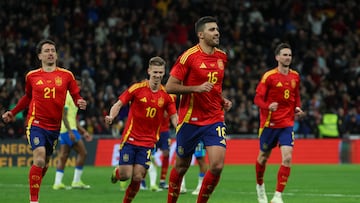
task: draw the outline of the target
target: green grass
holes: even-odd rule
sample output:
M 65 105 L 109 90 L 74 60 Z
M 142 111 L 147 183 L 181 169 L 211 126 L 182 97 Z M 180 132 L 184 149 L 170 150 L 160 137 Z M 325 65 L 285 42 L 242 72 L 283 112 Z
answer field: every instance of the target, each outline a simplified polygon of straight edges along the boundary
M 351 203 L 359 202 L 360 194 L 360 165 L 293 165 L 290 178 L 284 193 L 283 198 L 286 203 Z M 54 180 L 55 168 L 50 168 L 43 181 L 40 193 L 40 203 L 69 203 L 73 202 L 86 203 L 117 203 L 122 202 L 123 194 L 119 189 L 119 184 L 111 184 L 109 180 L 113 168 L 107 167 L 94 167 L 86 166 L 84 172 L 83 177 L 83 181 L 92 186 L 91 190 L 70 190 L 54 191 L 51 187 Z M 209 201 L 211 203 L 249 203 L 256 202 L 254 165 L 235 165 L 225 167 L 219 184 Z M 23 167 L 19 168 L 0 168 L 0 183 L 1 203 L 8 203 L 29 202 L 28 197 L 28 189 L 27 180 L 28 168 Z M 198 167 L 193 165 L 189 170 L 186 176 L 186 184 L 189 191 L 187 194 L 181 195 L 178 201 L 180 203 L 192 203 L 196 202 L 196 196 L 191 195 L 191 190 L 196 188 Z M 140 203 L 166 202 L 167 195 L 166 191 L 159 192 L 143 191 L 139 191 L 133 202 Z M 276 180 L 276 176 L 278 165 L 269 165 L 265 175 L 265 182 L 269 201 L 275 189 Z M 65 170 L 64 184 L 70 184 L 74 169 L 70 167 Z

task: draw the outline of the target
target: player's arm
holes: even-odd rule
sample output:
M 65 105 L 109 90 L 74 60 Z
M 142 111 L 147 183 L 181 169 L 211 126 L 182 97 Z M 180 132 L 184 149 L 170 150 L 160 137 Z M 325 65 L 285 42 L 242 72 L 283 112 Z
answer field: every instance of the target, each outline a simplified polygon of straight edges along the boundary
M 81 126 L 79 121 L 77 120 L 76 119 L 77 128 L 79 132 L 84 138 L 86 141 L 90 141 L 94 138 L 93 137 L 85 128 Z
M 176 129 L 178 122 L 178 116 L 176 112 L 175 114 L 171 115 L 170 118 L 171 123 L 175 129 Z
M 223 107 L 225 111 L 229 111 L 232 107 L 232 102 L 228 99 L 224 97 L 223 98 Z
M 113 120 L 118 114 L 120 110 L 123 105 L 124 104 L 120 101 L 122 100 L 118 100 L 115 104 L 113 104 L 110 110 L 109 115 L 105 116 L 105 121 L 107 124 L 111 124 L 113 121 Z
M 64 108 L 63 113 L 62 120 L 64 125 L 68 132 L 70 139 L 70 140 L 75 141 L 75 136 L 71 129 L 68 119 L 68 112 L 67 108 Z
M 15 120 L 15 115 L 29 106 L 31 99 L 31 98 L 26 95 L 24 95 L 18 102 L 16 106 L 11 110 L 4 113 L 2 116 L 3 121 L 7 123 Z
M 203 92 L 209 92 L 214 86 L 215 85 L 209 82 L 205 82 L 200 85 L 192 86 L 187 86 L 183 85 L 182 81 L 172 76 L 170 76 L 167 82 L 165 87 L 167 92 L 171 94 L 186 94 L 196 92 L 198 93 Z

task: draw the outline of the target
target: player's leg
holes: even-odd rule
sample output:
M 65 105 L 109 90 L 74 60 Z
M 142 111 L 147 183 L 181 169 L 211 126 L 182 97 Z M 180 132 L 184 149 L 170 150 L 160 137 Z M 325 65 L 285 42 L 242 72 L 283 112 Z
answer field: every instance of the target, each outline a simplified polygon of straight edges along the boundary
M 177 200 L 180 194 L 180 190 L 183 177 L 187 171 L 191 163 L 192 158 L 192 154 L 194 153 L 196 146 L 200 139 L 200 135 L 201 127 L 183 123 L 180 128 L 177 132 L 176 139 L 177 143 L 176 152 L 176 159 L 175 164 L 170 173 L 169 179 L 168 198 L 167 203 L 173 203 L 177 202 Z
M 273 203 L 281 203 L 283 202 L 282 197 L 282 192 L 284 191 L 287 181 L 288 183 L 288 178 L 290 174 L 290 166 L 293 147 L 289 146 L 281 146 L 280 149 L 281 149 L 282 159 L 282 163 L 280 167 L 279 168 L 277 176 L 277 181 L 276 190 L 274 196 L 271 201 Z
M 209 164 L 209 169 L 206 173 L 203 179 L 202 185 L 197 199 L 197 203 L 203 203 L 207 202 L 210 196 L 216 187 L 220 179 L 220 177 L 224 164 L 226 149 L 226 128 L 224 122 L 221 122 L 202 127 L 204 128 L 202 140 L 206 146 L 206 150 L 208 154 Z
M 30 169 L 29 172 L 29 178 L 30 198 L 30 203 L 34 203 L 38 202 L 40 187 L 42 180 L 43 175 L 42 177 L 43 168 L 46 164 L 45 160 L 46 155 L 46 151 L 44 146 L 36 147 L 33 151 L 33 164 Z
M 167 189 L 168 187 L 167 183 L 166 182 L 166 178 L 169 166 L 169 149 L 164 149 L 166 150 L 162 150 L 162 162 L 160 178 L 160 185 L 159 183 L 160 188 Z
M 257 198 L 259 203 L 268 203 L 268 199 L 267 199 L 264 181 L 264 175 L 268 158 L 270 157 L 271 151 L 265 152 L 264 152 L 260 150 L 259 152 L 255 166 L 256 174 L 256 182 Z
M 27 135 L 28 141 L 33 151 L 33 164 L 30 169 L 28 178 L 29 182 L 30 202 L 33 203 L 38 203 L 39 199 L 39 193 L 41 186 L 42 179 L 45 173 L 44 170 L 48 164 L 49 159 L 53 152 L 53 150 L 56 145 L 58 137 L 58 132 L 45 130 L 38 127 L 32 126 L 28 132 L 27 130 Z
M 160 189 L 156 183 L 157 177 L 157 168 L 153 160 L 151 162 L 148 170 L 150 182 L 150 190 L 155 192 L 162 191 L 162 189 Z
M 222 170 L 224 166 L 224 162 L 226 150 L 226 148 L 221 146 L 207 146 L 206 149 L 208 153 L 209 163 L 209 169 L 206 173 L 203 179 L 202 185 L 198 196 L 197 203 L 203 203 L 207 202 L 210 196 L 216 187 L 219 181 Z
M 276 129 L 266 128 L 260 128 L 259 131 L 259 148 L 260 148 L 255 165 L 256 183 L 257 198 L 259 203 L 267 203 L 268 201 L 265 188 L 264 180 L 264 176 L 266 168 L 266 164 L 271 154 L 271 150 L 276 146 L 278 139 L 277 135 L 278 131 Z
M 166 183 L 166 178 L 169 165 L 169 148 L 171 141 L 170 136 L 170 132 L 168 131 L 164 132 L 161 132 L 159 141 L 158 141 L 157 145 L 160 149 L 162 153 L 162 161 L 160 177 L 159 187 L 163 189 L 167 189 L 168 187 L 168 185 Z
M 80 135 L 76 130 L 76 133 L 74 133 L 76 137 L 79 136 L 78 141 L 73 145 L 73 149 L 75 150 L 77 154 L 76 163 L 72 184 L 72 188 L 89 189 L 90 187 L 91 186 L 83 183 L 81 178 L 83 173 L 83 169 L 85 162 L 86 157 L 87 155 L 87 151 L 85 147 L 85 145 L 83 141 L 80 137 Z
M 112 183 L 116 183 L 118 181 L 125 181 L 131 178 L 132 177 L 134 162 L 135 164 L 135 150 L 134 146 L 126 143 L 120 148 L 119 153 L 119 165 L 116 167 L 114 169 L 111 176 L 111 181 Z
M 205 159 L 206 153 L 205 146 L 204 148 L 204 144 L 201 140 L 197 146 L 194 154 L 196 158 L 199 168 L 198 183 L 196 189 L 191 193 L 194 195 L 198 195 L 200 191 L 202 184 L 203 179 L 207 170 L 208 170 L 208 166 Z
M 290 174 L 290 169 L 291 165 L 293 148 L 294 138 L 293 128 L 291 127 L 290 127 L 282 129 L 279 133 L 279 143 L 281 152 L 282 160 L 281 166 L 279 168 L 277 176 L 277 181 L 276 190 L 274 196 L 271 201 L 273 203 L 281 203 L 283 202 L 282 197 L 282 192 L 283 192 L 288 181 L 288 178 Z
M 149 167 L 148 163 L 151 161 L 151 157 L 149 155 L 153 149 L 149 148 L 141 147 L 136 147 L 137 151 L 136 156 L 135 156 L 133 161 L 134 165 L 131 181 L 126 191 L 123 199 L 123 203 L 128 203 L 132 201 L 134 199 L 140 188 L 140 184 L 142 179 L 144 178 Z
M 56 171 L 55 176 L 55 181 L 53 187 L 54 190 L 65 189 L 66 189 L 65 183 L 64 185 L 62 181 L 64 174 L 64 170 L 66 162 L 68 158 L 70 152 L 70 148 L 69 146 L 65 144 L 61 144 L 60 147 L 60 151 L 59 160 L 57 163 Z

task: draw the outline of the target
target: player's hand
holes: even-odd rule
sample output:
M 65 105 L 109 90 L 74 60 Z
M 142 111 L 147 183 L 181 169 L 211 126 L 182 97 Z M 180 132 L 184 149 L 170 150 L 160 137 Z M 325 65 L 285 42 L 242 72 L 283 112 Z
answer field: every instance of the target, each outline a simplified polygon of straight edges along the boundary
M 298 116 L 296 117 L 301 118 L 305 116 L 305 111 L 304 113 L 300 107 L 296 107 L 295 110 L 295 116 Z
M 111 125 L 113 121 L 113 117 L 112 117 L 108 115 L 106 116 L 105 117 L 105 122 L 110 125 L 110 123 Z
M 93 136 L 86 131 L 85 131 L 83 135 L 85 140 L 88 141 L 86 142 L 92 141 L 93 137 Z
M 276 111 L 278 108 L 278 103 L 276 102 L 272 102 L 269 106 L 269 110 L 272 111 Z
M 85 110 L 87 105 L 87 102 L 83 99 L 79 99 L 77 102 L 78 107 L 83 110 Z
M 229 99 L 223 98 L 223 107 L 225 111 L 229 111 L 232 107 L 232 103 Z
M 209 82 L 204 82 L 204 83 L 198 86 L 197 87 L 196 92 L 210 92 L 211 90 L 214 86 L 214 84 Z
M 75 140 L 75 136 L 73 132 L 71 131 L 67 131 L 69 132 L 69 136 L 70 140 L 74 142 Z
M 9 111 L 5 112 L 3 115 L 2 113 L 2 118 L 5 123 L 9 123 L 10 122 L 15 121 L 15 118 L 11 112 L 12 111 Z

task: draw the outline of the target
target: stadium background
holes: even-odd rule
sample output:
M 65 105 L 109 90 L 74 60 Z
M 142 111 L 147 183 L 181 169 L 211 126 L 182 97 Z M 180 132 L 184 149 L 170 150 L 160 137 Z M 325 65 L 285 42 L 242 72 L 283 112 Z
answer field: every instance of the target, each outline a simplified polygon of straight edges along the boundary
M 42 38 L 51 38 L 57 43 L 59 58 L 59 65 L 69 69 L 76 75 L 82 77 L 84 86 L 82 94 L 88 101 L 88 110 L 80 112 L 79 118 L 88 131 L 98 138 L 87 146 L 90 152 L 88 163 L 97 165 L 97 156 L 112 156 L 113 148 L 121 131 L 118 124 L 111 127 L 105 125 L 103 118 L 119 94 L 133 82 L 146 78 L 147 61 L 151 56 L 158 55 L 167 59 L 167 73 L 178 55 L 197 41 L 192 25 L 202 15 L 212 15 L 218 18 L 221 31 L 221 48 L 228 52 L 229 62 L 224 83 L 224 96 L 232 99 L 234 108 L 226 114 L 226 122 L 228 127 L 230 159 L 227 163 L 245 163 L 248 156 L 254 156 L 253 150 L 257 148 L 255 139 L 258 126 L 258 112 L 252 101 L 256 84 L 264 71 L 276 65 L 273 54 L 273 48 L 280 41 L 289 42 L 293 49 L 293 68 L 301 73 L 302 83 L 301 92 L 306 118 L 296 122 L 297 147 L 294 156 L 295 163 L 359 163 L 360 105 L 360 51 L 360 8 L 354 0 L 338 1 L 332 0 L 302 1 L 294 0 L 258 1 L 236 0 L 223 1 L 217 0 L 174 0 L 170 1 L 152 0 L 124 0 L 120 1 L 102 0 L 85 1 L 81 0 L 46 1 L 42 0 L 29 1 L 14 0 L 0 2 L 0 27 L 0 101 L 1 113 L 15 105 L 24 92 L 24 75 L 30 70 L 38 67 L 35 52 L 36 43 Z M 29 158 L 21 159 L 29 155 L 24 137 L 24 113 L 17 115 L 17 122 L 0 127 L 1 151 L 0 166 L 28 163 Z M 339 139 L 319 139 L 318 127 L 325 113 L 332 113 L 338 115 L 339 123 Z M 331 159 L 311 159 L 317 154 L 329 154 Z M 100 149 L 110 149 L 111 152 L 97 153 Z M 121 112 L 119 120 L 125 119 L 126 112 Z M 309 155 L 298 159 L 304 153 Z M 108 141 L 113 144 L 103 146 Z

